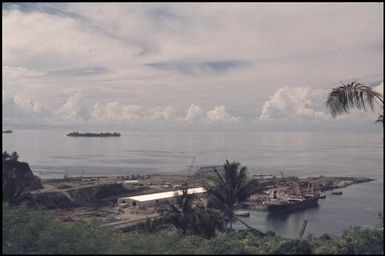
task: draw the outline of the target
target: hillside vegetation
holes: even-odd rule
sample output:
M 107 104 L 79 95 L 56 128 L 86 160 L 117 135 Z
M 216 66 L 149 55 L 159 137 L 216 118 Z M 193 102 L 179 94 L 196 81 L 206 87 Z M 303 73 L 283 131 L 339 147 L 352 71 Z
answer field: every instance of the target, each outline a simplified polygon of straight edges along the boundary
M 347 229 L 342 236 L 336 237 L 325 234 L 319 237 L 309 236 L 302 240 L 283 238 L 268 232 L 267 236 L 259 237 L 247 231 L 233 232 L 222 234 L 210 239 L 194 235 L 183 235 L 175 229 L 149 233 L 146 229 L 132 233 L 122 233 L 107 227 L 103 227 L 96 221 L 81 224 L 61 222 L 45 210 L 33 209 L 22 206 L 8 206 L 3 203 L 3 254 L 10 254 L 286 254 L 291 253 L 302 254 L 383 254 L 383 232 L 381 228 L 370 229 L 357 226 Z

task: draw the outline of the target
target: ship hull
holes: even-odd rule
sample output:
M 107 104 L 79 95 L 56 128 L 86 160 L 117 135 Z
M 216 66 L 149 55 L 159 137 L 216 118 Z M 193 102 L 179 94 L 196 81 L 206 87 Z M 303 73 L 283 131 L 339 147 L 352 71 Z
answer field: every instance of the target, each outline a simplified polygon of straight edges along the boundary
M 291 212 L 303 209 L 314 207 L 318 206 L 318 198 L 312 198 L 299 202 L 294 202 L 279 204 L 269 205 L 265 208 L 269 211 L 272 212 Z

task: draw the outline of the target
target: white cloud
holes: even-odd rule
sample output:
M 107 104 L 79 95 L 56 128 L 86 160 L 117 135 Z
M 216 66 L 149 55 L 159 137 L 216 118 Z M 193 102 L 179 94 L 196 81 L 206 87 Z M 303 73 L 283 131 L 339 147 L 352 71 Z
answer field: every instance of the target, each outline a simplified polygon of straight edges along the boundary
M 223 106 L 218 106 L 211 110 L 206 113 L 206 116 L 210 121 L 215 122 L 236 122 L 240 120 L 240 117 L 236 116 L 229 115 L 226 111 L 226 110 L 225 106 L 221 105 Z
M 148 110 L 144 118 L 148 120 L 156 120 L 171 121 L 175 120 L 176 116 L 176 112 L 172 106 L 169 105 L 165 107 L 156 107 Z
M 4 91 L 3 90 L 2 103 L 3 120 L 7 123 L 20 124 L 26 123 L 33 124 L 41 123 L 47 124 L 53 119 L 53 115 L 49 109 L 48 105 L 35 99 L 31 99 L 27 94 L 21 94 L 11 95 Z
M 275 94 L 268 100 L 263 104 L 262 112 L 258 120 L 281 119 L 285 120 L 292 119 L 296 119 L 300 118 L 309 119 L 322 119 L 327 117 L 327 114 L 319 109 L 314 108 L 321 108 L 321 106 L 326 99 L 327 93 L 325 90 L 319 90 L 308 87 L 287 87 L 287 86 L 277 90 Z
M 309 85 L 314 88 L 328 88 L 340 80 L 355 79 L 365 82 L 361 77 L 382 76 L 383 64 L 383 6 L 376 4 L 269 4 L 265 3 L 199 4 L 84 3 L 78 4 L 15 4 L 11 7 L 3 6 L 3 90 L 13 96 L 7 99 L 8 118 L 29 124 L 31 118 L 22 116 L 30 108 L 38 116 L 47 116 L 52 123 L 72 120 L 73 122 L 102 121 L 113 123 L 165 120 L 169 122 L 176 120 L 207 123 L 214 122 L 233 122 L 243 117 L 252 117 L 264 105 L 261 119 L 273 118 L 280 113 L 287 116 L 276 101 L 265 102 L 267 97 L 274 94 L 284 84 Z M 296 102 L 286 103 L 294 109 L 296 117 L 311 118 L 326 111 L 310 104 L 295 108 Z M 177 117 L 185 102 L 194 102 L 183 117 Z M 225 102 L 228 109 L 235 110 L 233 117 L 220 107 L 206 112 L 211 106 L 222 106 Z M 15 101 L 15 95 L 27 95 L 32 102 Z M 87 98 L 63 98 L 82 92 Z M 290 102 L 288 95 L 282 96 L 284 102 Z
M 26 95 L 20 94 L 18 94 L 14 96 L 14 103 L 26 113 L 35 115 L 40 116 L 45 116 L 49 115 L 48 106 L 42 102 L 31 99 Z
M 76 94 L 69 96 L 65 104 L 60 107 L 57 111 L 58 116 L 62 119 L 64 120 L 75 121 L 87 120 L 88 118 L 88 111 L 86 106 L 84 102 L 83 95 L 80 93 L 76 93 Z
M 110 102 L 106 104 L 96 103 L 93 107 L 91 114 L 91 120 L 101 122 L 119 122 L 117 123 L 126 122 L 133 122 L 141 119 L 140 111 L 142 108 L 142 106 L 136 105 L 130 105 L 119 103 L 121 102 L 113 101 L 115 102 Z
M 37 77 L 45 75 L 45 73 L 44 72 L 32 69 L 27 69 L 22 67 L 10 66 L 3 66 L 3 75 L 9 78 L 13 78 L 13 79 L 22 77 L 26 77 L 30 78 L 33 77 Z
M 203 111 L 202 108 L 197 105 L 193 104 L 192 103 L 186 111 L 186 115 L 184 119 L 183 120 L 190 122 L 192 122 L 200 119 L 201 118 L 202 118 Z

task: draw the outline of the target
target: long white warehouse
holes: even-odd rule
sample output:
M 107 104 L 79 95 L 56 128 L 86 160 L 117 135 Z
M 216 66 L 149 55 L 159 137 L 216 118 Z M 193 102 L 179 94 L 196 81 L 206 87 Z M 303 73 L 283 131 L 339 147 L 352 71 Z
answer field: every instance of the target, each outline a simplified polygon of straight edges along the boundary
M 169 191 L 157 193 L 141 195 L 137 196 L 118 198 L 118 205 L 121 206 L 127 206 L 125 207 L 134 206 L 155 206 L 159 204 L 159 203 L 163 203 L 167 201 L 169 201 L 169 202 L 175 198 L 176 192 L 179 196 L 183 193 L 181 189 L 176 191 Z M 198 187 L 194 188 L 191 188 L 187 190 L 188 195 L 189 194 L 197 194 L 206 192 L 206 190 L 202 187 Z

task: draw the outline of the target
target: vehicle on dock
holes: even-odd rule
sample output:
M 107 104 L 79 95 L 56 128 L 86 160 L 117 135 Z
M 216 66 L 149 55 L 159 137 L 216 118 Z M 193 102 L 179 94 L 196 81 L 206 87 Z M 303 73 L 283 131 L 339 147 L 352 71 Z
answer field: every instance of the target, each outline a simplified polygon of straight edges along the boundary
M 330 193 L 333 195 L 342 195 L 343 192 L 341 191 L 334 191 Z
M 324 194 L 323 194 L 319 196 L 319 199 L 326 199 L 326 195 Z

